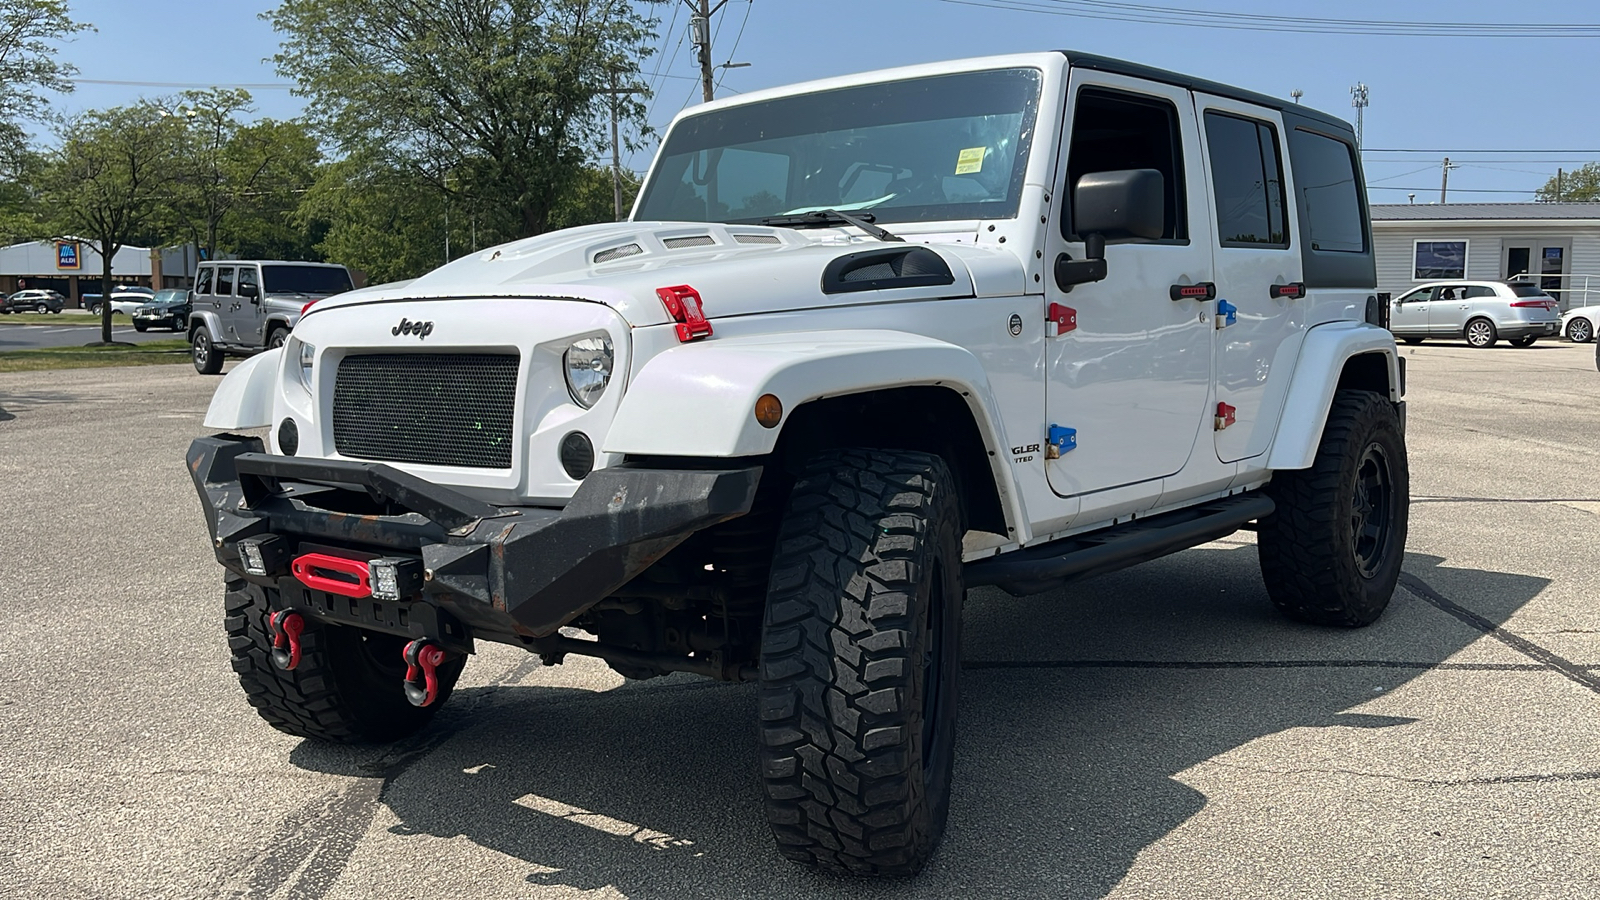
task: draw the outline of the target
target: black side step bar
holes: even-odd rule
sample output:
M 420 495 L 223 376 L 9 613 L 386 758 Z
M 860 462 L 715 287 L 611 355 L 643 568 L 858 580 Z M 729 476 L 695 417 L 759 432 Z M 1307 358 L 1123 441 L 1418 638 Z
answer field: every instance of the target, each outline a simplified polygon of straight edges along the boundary
M 1044 592 L 1076 579 L 1112 572 L 1224 537 L 1275 511 L 1273 501 L 1262 493 L 1247 493 L 1131 522 L 968 563 L 964 569 L 966 586 L 997 586 L 1015 596 Z

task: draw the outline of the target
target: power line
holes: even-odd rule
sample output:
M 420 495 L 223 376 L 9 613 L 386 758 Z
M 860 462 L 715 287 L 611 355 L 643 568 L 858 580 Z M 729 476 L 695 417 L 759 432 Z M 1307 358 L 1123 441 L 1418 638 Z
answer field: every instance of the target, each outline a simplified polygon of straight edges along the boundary
M 76 78 L 66 79 L 75 84 L 196 89 L 218 88 L 256 90 L 293 90 L 297 85 L 286 83 L 244 83 L 224 84 L 193 82 L 169 82 Z
M 727 56 L 728 61 L 732 62 L 735 56 L 749 19 L 754 0 L 746 0 L 746 11 L 737 34 Z M 725 67 L 722 74 L 717 80 L 716 88 L 721 91 L 723 81 L 726 77 L 729 69 Z
M 1600 38 L 1600 24 L 1508 23 L 1447 23 L 1431 21 L 1352 20 L 1328 18 L 1296 17 L 1213 11 L 1193 8 L 1095 0 L 941 0 L 946 3 L 983 8 L 1112 21 L 1246 31 L 1410 37 L 1515 38 Z
M 1550 154 L 1569 154 L 1600 155 L 1600 149 L 1437 149 L 1417 149 L 1413 148 L 1397 149 L 1363 149 L 1362 153 L 1414 153 L 1437 154 L 1449 153 L 1456 154 L 1523 154 L 1527 153 Z

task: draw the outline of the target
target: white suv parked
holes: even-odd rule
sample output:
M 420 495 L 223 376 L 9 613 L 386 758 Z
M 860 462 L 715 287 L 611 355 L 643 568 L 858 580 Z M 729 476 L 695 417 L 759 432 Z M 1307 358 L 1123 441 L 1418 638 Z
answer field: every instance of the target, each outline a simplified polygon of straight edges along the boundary
M 685 111 L 668 130 L 630 220 L 552 233 L 471 254 L 414 281 L 349 292 L 311 307 L 283 346 L 243 361 L 221 382 L 205 421 L 217 429 L 269 428 L 268 438 L 224 434 L 195 441 L 188 458 L 226 581 L 227 633 L 242 687 L 265 720 L 287 733 L 329 741 L 393 740 L 427 725 L 479 640 L 518 645 L 554 665 L 572 653 L 599 657 L 630 678 L 682 672 L 758 684 L 764 809 L 781 853 L 803 865 L 847 873 L 907 875 L 923 867 L 944 827 L 953 772 L 962 599 L 977 584 L 1028 595 L 1254 528 L 1267 595 L 1292 619 L 1333 626 L 1367 626 L 1386 609 L 1400 571 L 1409 517 L 1402 364 L 1381 319 L 1361 168 L 1348 124 L 1281 100 L 1107 58 L 1041 52 L 921 66 L 752 93 Z
M 1540 337 L 1557 335 L 1559 327 L 1559 303 L 1536 285 L 1481 281 L 1439 281 L 1422 285 L 1391 301 L 1390 330 L 1411 345 L 1420 343 L 1426 338 L 1464 338 L 1471 347 L 1491 348 L 1501 337 L 1517 348 L 1530 346 Z

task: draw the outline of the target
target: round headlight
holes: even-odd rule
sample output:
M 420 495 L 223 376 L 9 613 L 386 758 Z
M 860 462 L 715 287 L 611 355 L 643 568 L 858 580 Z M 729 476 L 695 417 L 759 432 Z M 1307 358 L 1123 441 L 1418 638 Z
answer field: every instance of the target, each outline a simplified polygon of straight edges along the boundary
M 577 404 L 585 409 L 592 408 L 604 393 L 612 374 L 614 357 L 612 344 L 608 337 L 589 337 L 574 342 L 564 354 L 564 367 L 566 380 L 570 395 Z
M 316 349 L 314 345 L 296 339 L 292 342 L 297 346 L 298 365 L 300 382 L 308 393 L 314 393 L 313 386 L 313 371 Z

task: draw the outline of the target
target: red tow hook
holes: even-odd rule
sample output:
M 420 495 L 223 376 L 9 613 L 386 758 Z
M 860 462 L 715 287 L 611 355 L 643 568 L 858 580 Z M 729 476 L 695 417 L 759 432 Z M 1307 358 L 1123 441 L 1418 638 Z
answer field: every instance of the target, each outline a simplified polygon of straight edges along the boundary
M 441 647 L 426 639 L 417 639 L 408 643 L 403 650 L 403 658 L 407 666 L 404 684 L 404 690 L 408 701 L 415 707 L 426 707 L 434 703 L 438 696 L 438 682 L 436 668 L 446 660 L 446 653 Z
M 271 613 L 267 620 L 268 630 L 273 642 L 271 655 L 274 665 L 281 670 L 292 671 L 299 665 L 301 658 L 300 638 L 305 628 L 305 622 L 300 614 L 291 610 L 281 610 Z

